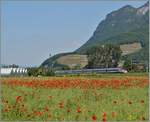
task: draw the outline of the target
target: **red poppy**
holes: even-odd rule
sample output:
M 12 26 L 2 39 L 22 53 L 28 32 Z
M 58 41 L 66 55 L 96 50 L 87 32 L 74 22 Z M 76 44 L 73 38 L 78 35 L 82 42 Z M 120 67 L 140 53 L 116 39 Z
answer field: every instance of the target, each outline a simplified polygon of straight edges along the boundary
M 64 108 L 64 103 L 62 102 L 59 103 L 59 108 Z
M 109 87 L 118 88 L 122 86 L 128 87 L 135 86 L 143 87 L 148 85 L 149 83 L 149 79 L 147 78 L 140 78 L 134 77 L 136 78 L 129 78 L 117 79 L 113 79 L 109 80 L 110 82 L 109 81 L 108 83 L 108 79 L 104 80 L 83 80 L 81 83 L 81 80 L 71 79 L 71 82 L 65 82 L 67 81 L 65 80 L 70 81 L 69 79 L 53 80 L 55 79 L 51 80 L 36 80 L 36 83 L 35 80 L 30 80 L 29 82 L 13 79 L 9 81 L 3 81 L 3 83 L 11 84 L 17 86 L 34 87 L 38 88 L 37 87 L 54 88 L 77 88 L 75 87 L 83 88 L 87 88 L 91 87 L 98 88 L 102 88 Z M 135 80 L 139 80 L 139 81 L 136 85 L 134 82 Z
M 92 118 L 93 121 L 96 121 L 97 119 L 96 115 L 93 115 Z
M 103 122 L 106 122 L 106 118 L 103 118 Z
M 106 112 L 105 111 L 103 115 L 106 116 Z
M 107 117 L 106 112 L 104 112 L 103 117 L 103 122 L 106 122 L 106 115 Z
M 48 96 L 49 101 L 51 98 L 52 100 L 52 96 Z
M 6 112 L 10 111 L 6 108 L 6 109 L 3 110 Z
M 45 110 L 47 113 L 49 111 L 48 107 L 46 107 Z
M 22 96 L 17 96 L 16 98 L 16 102 L 18 102 L 22 101 Z
M 43 114 L 43 112 L 37 111 L 35 113 L 36 116 L 42 116 Z
M 79 106 L 77 109 L 78 114 L 79 113 L 81 113 L 81 108 Z

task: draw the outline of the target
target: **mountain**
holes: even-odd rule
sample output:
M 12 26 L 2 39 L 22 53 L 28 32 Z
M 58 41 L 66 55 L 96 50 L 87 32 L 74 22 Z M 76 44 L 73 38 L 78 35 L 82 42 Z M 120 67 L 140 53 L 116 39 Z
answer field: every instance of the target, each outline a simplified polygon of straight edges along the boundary
M 102 21 L 100 23 L 97 27 L 95 31 L 89 40 L 83 45 L 78 49 L 75 52 L 77 53 L 84 54 L 88 48 L 89 48 L 98 44 L 102 45 L 108 43 L 116 44 L 120 45 L 121 44 L 125 44 L 130 43 L 137 42 L 141 43 L 142 47 L 142 48 L 139 53 L 141 57 L 139 57 L 135 52 L 135 56 L 134 54 L 131 55 L 135 58 L 137 58 L 140 60 L 144 59 L 148 60 L 148 55 L 149 35 L 149 2 L 138 8 L 135 8 L 129 5 L 127 5 L 123 7 L 118 10 L 114 11 L 107 15 L 105 19 Z
M 41 66 L 50 66 L 55 62 L 57 62 L 57 59 L 63 56 L 69 55 L 72 54 L 86 54 L 86 51 L 93 46 L 98 45 L 103 45 L 109 43 L 118 45 L 131 44 L 137 43 L 141 45 L 141 49 L 138 51 L 133 52 L 130 54 L 125 55 L 123 58 L 129 57 L 129 56 L 133 58 L 134 59 L 141 61 L 148 62 L 149 52 L 149 2 L 138 8 L 135 8 L 129 5 L 127 5 L 119 9 L 108 14 L 104 20 L 100 22 L 90 39 L 83 45 L 78 49 L 71 53 L 59 54 L 56 55 L 50 58 L 43 62 Z M 57 64 L 57 66 L 61 64 L 55 63 Z

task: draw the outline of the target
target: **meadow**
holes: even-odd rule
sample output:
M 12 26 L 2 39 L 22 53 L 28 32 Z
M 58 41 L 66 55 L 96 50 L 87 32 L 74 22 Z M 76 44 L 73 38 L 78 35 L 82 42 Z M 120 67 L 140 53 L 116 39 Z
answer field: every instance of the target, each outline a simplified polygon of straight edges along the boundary
M 105 74 L 95 77 L 90 76 L 66 77 L 15 77 L 1 78 L 1 120 L 17 120 L 22 121 L 29 120 L 36 121 L 34 120 L 49 121 L 105 121 L 138 121 L 140 120 L 145 121 L 149 119 L 149 95 L 148 91 L 149 85 L 149 81 L 148 74 Z

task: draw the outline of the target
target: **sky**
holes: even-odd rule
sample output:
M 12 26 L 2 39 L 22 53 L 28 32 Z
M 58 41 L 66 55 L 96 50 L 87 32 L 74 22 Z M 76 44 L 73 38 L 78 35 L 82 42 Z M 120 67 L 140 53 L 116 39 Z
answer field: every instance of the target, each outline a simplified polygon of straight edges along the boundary
M 105 1 L 73 1 L 41 1 L 10 1 L 4 0 L 1 4 L 1 63 L 6 65 L 11 64 L 16 64 L 22 66 L 39 66 L 43 61 L 49 57 L 49 54 L 54 55 L 59 53 L 70 52 L 74 51 L 86 42 L 92 35 L 94 31 L 100 22 L 105 19 L 105 16 L 109 13 L 122 7 L 126 5 L 131 5 L 134 7 L 139 7 L 147 2 L 145 0 L 141 1 L 131 1 L 127 0 L 122 1 L 117 0 L 115 1 L 111 0 Z

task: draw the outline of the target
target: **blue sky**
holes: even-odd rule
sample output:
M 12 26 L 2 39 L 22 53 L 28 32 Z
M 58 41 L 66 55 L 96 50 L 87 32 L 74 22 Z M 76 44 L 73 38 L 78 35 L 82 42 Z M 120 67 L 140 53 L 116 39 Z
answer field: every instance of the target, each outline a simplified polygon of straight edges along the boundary
M 120 1 L 69 1 L 25 1 L 8 1 L 4 0 L 1 5 L 2 9 L 1 14 L 1 20 L 2 24 L 1 31 L 2 29 L 1 36 L 1 45 L 2 43 L 1 50 L 1 56 L 2 54 L 1 60 L 2 64 L 16 64 L 25 66 L 29 66 L 40 65 L 44 60 L 48 58 L 50 53 L 53 55 L 58 53 L 74 51 L 87 41 L 93 33 L 100 21 L 104 19 L 107 14 L 122 7 L 126 5 L 131 5 L 134 7 L 139 7 L 147 1 Z

